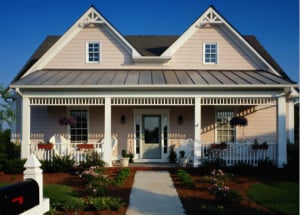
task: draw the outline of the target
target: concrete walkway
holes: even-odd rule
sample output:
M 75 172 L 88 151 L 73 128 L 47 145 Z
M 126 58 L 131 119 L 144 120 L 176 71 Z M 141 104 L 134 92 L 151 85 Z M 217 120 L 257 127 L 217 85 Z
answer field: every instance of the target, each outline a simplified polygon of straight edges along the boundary
M 126 215 L 184 215 L 185 213 L 180 200 L 177 193 L 170 176 L 169 172 L 165 171 L 137 171 L 134 179 L 134 183 L 131 191 L 130 198 L 129 206 Z

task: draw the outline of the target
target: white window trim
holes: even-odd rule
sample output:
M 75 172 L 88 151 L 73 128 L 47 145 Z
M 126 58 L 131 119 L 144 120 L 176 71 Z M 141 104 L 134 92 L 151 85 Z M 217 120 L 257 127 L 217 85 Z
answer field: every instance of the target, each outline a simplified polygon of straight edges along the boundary
M 203 60 L 203 64 L 208 65 L 215 65 L 219 63 L 219 46 L 218 42 L 211 42 L 205 41 L 207 42 L 203 42 L 203 54 L 202 58 Z M 205 53 L 206 55 L 205 49 L 205 45 L 207 44 L 215 44 L 216 46 L 216 50 L 217 48 L 216 53 L 216 61 L 215 63 L 211 62 L 205 62 Z
M 101 62 L 102 54 L 102 45 L 101 41 L 96 41 L 90 40 L 92 41 L 86 41 L 86 63 L 89 64 L 99 64 Z M 89 61 L 89 49 L 88 47 L 90 43 L 98 43 L 99 45 L 99 61 Z
M 233 111 L 235 117 L 236 115 L 236 110 L 233 108 L 228 107 L 224 107 L 222 108 L 216 108 L 214 112 L 215 118 L 214 117 L 215 133 L 214 131 L 215 135 L 213 136 L 215 136 L 214 140 L 216 140 L 213 142 L 217 143 L 218 139 L 217 141 L 218 138 L 217 133 L 218 130 L 217 125 L 217 112 L 220 111 Z M 237 139 L 237 127 L 233 128 L 235 129 L 234 132 L 235 130 L 234 135 L 234 142 L 232 143 L 236 143 Z
M 68 115 L 72 116 L 71 115 L 71 111 L 87 111 L 87 143 L 89 143 L 90 126 L 90 109 L 88 108 L 74 107 L 69 108 L 67 109 Z M 69 124 L 67 128 L 68 136 L 68 137 L 71 142 L 71 128 Z

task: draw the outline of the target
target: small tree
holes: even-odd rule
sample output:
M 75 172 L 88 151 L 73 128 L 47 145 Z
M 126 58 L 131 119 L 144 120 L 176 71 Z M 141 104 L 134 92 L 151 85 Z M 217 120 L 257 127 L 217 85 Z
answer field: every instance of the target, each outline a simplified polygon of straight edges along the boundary
M 3 123 L 6 122 L 11 128 L 11 124 L 15 119 L 15 114 L 11 108 L 12 103 L 15 99 L 13 95 L 6 90 L 5 89 L 1 84 L 0 87 L 0 92 L 1 96 L 0 105 L 0 130 L 2 130 Z

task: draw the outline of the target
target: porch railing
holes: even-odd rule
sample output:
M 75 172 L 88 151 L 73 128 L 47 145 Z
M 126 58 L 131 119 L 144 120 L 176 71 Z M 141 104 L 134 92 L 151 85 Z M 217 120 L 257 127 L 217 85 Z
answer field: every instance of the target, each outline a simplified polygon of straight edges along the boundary
M 225 162 L 226 166 L 231 166 L 239 163 L 243 163 L 248 164 L 253 166 L 257 166 L 260 161 L 267 159 L 276 163 L 277 157 L 277 144 L 273 143 L 268 143 L 266 147 L 260 146 L 253 146 L 253 143 L 225 143 L 227 144 L 222 146 L 215 144 L 216 145 L 210 144 L 200 144 L 201 156 L 198 158 L 202 165 L 206 161 L 212 161 L 217 159 L 221 159 Z
M 30 153 L 34 153 L 39 160 L 52 160 L 55 155 L 64 156 L 68 156 L 75 161 L 75 165 L 77 165 L 81 163 L 86 161 L 88 156 L 93 152 L 97 152 L 99 156 L 99 158 L 103 158 L 102 149 L 102 141 L 101 143 L 83 144 L 65 143 L 61 143 L 51 144 L 54 146 L 51 148 L 41 147 L 36 144 L 30 144 Z M 51 145 L 49 144 L 42 144 L 45 145 Z

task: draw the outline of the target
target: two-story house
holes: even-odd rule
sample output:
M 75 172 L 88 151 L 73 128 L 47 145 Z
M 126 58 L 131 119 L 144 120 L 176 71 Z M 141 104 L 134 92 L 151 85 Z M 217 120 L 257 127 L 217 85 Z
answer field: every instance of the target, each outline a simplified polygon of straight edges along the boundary
M 61 36 L 48 36 L 9 85 L 15 91 L 17 98 L 15 105 L 17 112 L 17 119 L 12 130 L 12 138 L 21 143 L 21 158 L 27 158 L 31 152 L 36 152 L 38 142 L 60 139 L 60 145 L 65 141 L 67 149 L 73 148 L 73 153 L 82 150 L 75 145 L 82 144 L 93 144 L 97 149 L 99 143 L 104 161 L 111 167 L 113 159 L 119 159 L 123 148 L 132 153 L 137 162 L 167 162 L 172 148 L 178 149 L 189 140 L 192 144 L 192 160 L 196 167 L 207 154 L 207 147 L 212 144 L 226 143 L 228 148 L 221 152 L 230 151 L 230 160 L 253 160 L 258 153 L 265 154 L 281 167 L 286 163 L 286 140 L 294 141 L 294 108 L 292 100 L 295 85 L 254 36 L 242 36 L 214 7 L 210 7 L 179 36 L 124 36 L 98 11 L 92 6 Z M 266 142 L 269 146 L 266 152 L 257 152 L 249 147 L 255 142 Z M 247 120 L 242 126 L 235 126 L 230 123 L 233 118 Z

